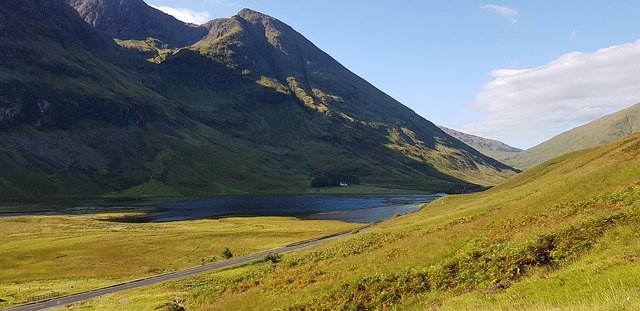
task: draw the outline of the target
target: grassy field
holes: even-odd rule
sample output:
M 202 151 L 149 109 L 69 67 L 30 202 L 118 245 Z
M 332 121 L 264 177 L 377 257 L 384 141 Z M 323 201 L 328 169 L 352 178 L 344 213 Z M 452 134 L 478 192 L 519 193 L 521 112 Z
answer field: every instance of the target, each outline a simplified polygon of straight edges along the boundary
M 183 306 L 188 310 L 455 310 L 640 310 L 640 233 L 637 229 L 640 225 L 640 136 L 633 137 L 607 146 L 560 157 L 521 174 L 502 185 L 481 193 L 446 197 L 426 206 L 416 213 L 395 218 L 358 235 L 324 244 L 316 248 L 286 255 L 276 264 L 261 263 L 104 297 L 77 305 L 71 309 L 106 310 L 172 308 Z
M 203 220 L 166 223 L 122 223 L 107 221 L 111 217 L 123 216 L 123 214 L 95 214 L 68 216 L 33 216 L 0 218 L 0 232 L 4 232 L 0 248 L 0 307 L 33 301 L 110 285 L 117 283 L 212 262 L 223 260 L 221 252 L 228 247 L 236 257 L 354 228 L 360 225 L 329 221 L 312 221 L 281 217 L 230 218 L 216 220 Z

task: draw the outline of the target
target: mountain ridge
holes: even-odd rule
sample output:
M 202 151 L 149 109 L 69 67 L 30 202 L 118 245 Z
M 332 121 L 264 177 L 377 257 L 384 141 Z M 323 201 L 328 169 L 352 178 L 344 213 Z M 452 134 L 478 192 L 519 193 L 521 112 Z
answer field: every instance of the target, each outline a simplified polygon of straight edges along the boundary
M 197 41 L 207 34 L 206 26 L 187 24 L 146 4 L 143 0 L 66 0 L 71 6 L 75 8 L 83 19 L 97 29 L 117 39 L 132 39 L 143 40 L 150 37 L 155 38 L 173 47 L 184 47 Z
M 397 134 L 404 131 L 401 127 L 390 126 L 395 123 L 404 123 L 411 126 L 411 133 L 419 128 L 422 142 L 430 146 L 440 143 L 452 148 L 467 148 L 459 144 L 457 140 L 452 140 L 432 123 L 378 89 L 346 68 L 299 33 L 289 26 L 275 18 L 249 9 L 244 9 L 228 20 L 239 23 L 229 37 L 215 45 L 202 47 L 206 40 L 194 44 L 195 49 L 210 57 L 217 58 L 216 51 L 237 50 L 237 45 L 252 45 L 253 50 L 242 49 L 245 54 L 236 52 L 231 55 L 240 55 L 229 59 L 234 63 L 230 66 L 237 71 L 254 79 L 265 78 L 281 88 L 288 88 L 307 108 L 321 113 L 338 115 L 343 120 L 365 124 L 375 123 L 382 126 L 380 116 L 384 116 L 388 135 L 396 137 L 405 137 Z M 493 159 L 488 159 L 471 149 L 470 156 L 479 161 L 487 161 L 496 166 L 503 165 Z M 250 37 L 249 44 L 239 43 L 243 37 Z M 402 139 L 401 144 L 408 142 L 413 143 L 412 139 Z M 432 136 L 439 139 L 428 141 Z M 406 145 L 397 148 L 406 150 Z M 439 170 L 447 170 L 441 166 Z
M 513 169 L 481 154 L 447 135 L 432 124 L 355 75 L 290 27 L 274 18 L 247 9 L 232 18 L 214 20 L 203 26 L 211 33 L 189 47 L 173 48 L 144 35 L 145 39 L 109 40 L 100 29 L 93 28 L 61 0 L 47 0 L 45 6 L 54 5 L 65 12 L 48 11 L 59 21 L 40 19 L 20 12 L 33 2 L 3 2 L 7 27 L 22 32 L 22 37 L 0 36 L 0 44 L 5 51 L 16 45 L 33 65 L 0 69 L 0 89 L 10 90 L 15 86 L 22 88 L 22 93 L 6 92 L 0 108 L 3 129 L 0 133 L 0 162 L 6 169 L 0 180 L 0 191 L 5 197 L 42 196 L 193 196 L 219 194 L 273 193 L 306 193 L 313 178 L 334 174 L 357 177 L 363 182 L 362 191 L 389 188 L 452 192 L 493 185 L 514 173 Z M 68 33 L 53 24 L 62 22 L 81 25 L 82 31 Z M 92 48 L 91 39 L 105 43 L 105 48 Z M 105 3 L 121 3 L 114 0 L 100 0 Z M 143 14 L 132 12 L 129 17 Z M 27 101 L 21 94 L 29 94 Z
M 449 135 L 472 147 L 482 153 L 490 157 L 499 160 L 519 152 L 524 150 L 510 146 L 500 141 L 492 139 L 489 139 L 475 135 L 465 133 L 442 126 L 437 126 Z
M 571 152 L 590 148 L 606 144 L 625 137 L 640 131 L 640 103 L 605 116 L 560 134 L 543 143 L 537 145 L 522 152 L 501 159 L 506 163 L 519 168 L 526 169 L 561 155 Z

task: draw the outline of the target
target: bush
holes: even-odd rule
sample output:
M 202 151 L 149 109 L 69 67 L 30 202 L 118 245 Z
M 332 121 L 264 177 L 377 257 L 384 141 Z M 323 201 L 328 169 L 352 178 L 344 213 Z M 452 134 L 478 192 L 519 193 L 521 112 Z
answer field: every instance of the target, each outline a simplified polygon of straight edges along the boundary
M 155 308 L 155 310 L 166 311 L 184 311 L 186 310 L 181 300 L 177 299 L 173 300 L 175 301 L 165 303 Z
M 233 254 L 231 250 L 227 247 L 225 247 L 225 249 L 221 252 L 221 256 L 226 259 L 229 259 L 233 257 Z
M 271 264 L 275 264 L 277 263 L 281 260 L 281 256 L 278 254 L 273 252 L 269 252 L 264 258 L 264 261 L 269 262 L 273 263 Z

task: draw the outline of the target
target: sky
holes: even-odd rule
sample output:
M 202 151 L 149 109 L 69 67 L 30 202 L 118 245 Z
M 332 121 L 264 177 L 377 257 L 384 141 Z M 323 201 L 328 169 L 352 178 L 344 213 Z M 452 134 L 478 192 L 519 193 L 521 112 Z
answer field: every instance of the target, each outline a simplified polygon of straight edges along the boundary
M 551 0 L 526 1 L 420 0 L 391 1 L 339 0 L 308 1 L 302 0 L 144 0 L 149 4 L 186 22 L 203 23 L 210 19 L 233 16 L 243 8 L 250 8 L 272 16 L 288 24 L 352 71 L 434 123 L 472 134 L 500 140 L 516 147 L 529 148 L 567 130 L 640 102 L 640 0 L 597 1 Z

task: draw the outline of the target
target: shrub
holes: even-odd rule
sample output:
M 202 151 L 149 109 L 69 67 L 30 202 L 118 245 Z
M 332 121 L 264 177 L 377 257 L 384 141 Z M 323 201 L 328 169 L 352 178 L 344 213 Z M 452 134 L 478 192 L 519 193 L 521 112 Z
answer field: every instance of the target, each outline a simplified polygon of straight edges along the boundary
M 625 218 L 624 213 L 617 213 L 606 217 L 588 220 L 576 225 L 570 226 L 544 234 L 534 236 L 520 243 L 510 243 L 471 241 L 453 257 L 423 270 L 412 269 L 392 274 L 371 276 L 344 282 L 324 298 L 311 301 L 305 305 L 297 305 L 289 310 L 303 310 L 311 306 L 321 310 L 353 310 L 390 309 L 403 297 L 427 292 L 433 290 L 467 290 L 487 287 L 489 292 L 498 292 L 509 286 L 523 276 L 533 267 L 544 267 L 551 268 L 567 262 L 589 250 L 594 241 Z
M 225 249 L 221 252 L 221 256 L 226 259 L 229 259 L 233 257 L 233 254 L 231 250 L 227 247 L 225 247 Z
M 264 261 L 269 262 L 270 262 L 273 264 L 280 262 L 281 258 L 281 256 L 277 253 L 273 252 L 269 252 L 264 258 Z
M 182 301 L 178 299 L 173 300 L 175 301 L 165 303 L 155 308 L 155 310 L 168 311 L 184 311 L 186 310 L 182 303 Z

